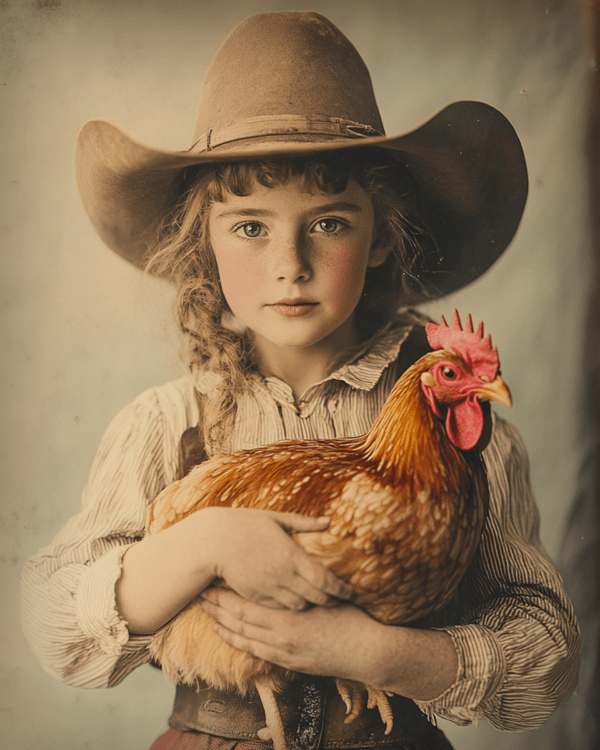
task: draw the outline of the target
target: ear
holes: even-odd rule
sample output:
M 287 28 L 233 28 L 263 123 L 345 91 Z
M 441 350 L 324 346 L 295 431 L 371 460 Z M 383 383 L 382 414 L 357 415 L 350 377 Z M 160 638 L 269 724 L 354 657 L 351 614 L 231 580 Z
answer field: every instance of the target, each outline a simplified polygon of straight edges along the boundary
M 367 264 L 368 267 L 372 268 L 380 266 L 385 262 L 390 252 L 390 248 L 386 245 L 382 244 L 376 240 L 371 247 Z

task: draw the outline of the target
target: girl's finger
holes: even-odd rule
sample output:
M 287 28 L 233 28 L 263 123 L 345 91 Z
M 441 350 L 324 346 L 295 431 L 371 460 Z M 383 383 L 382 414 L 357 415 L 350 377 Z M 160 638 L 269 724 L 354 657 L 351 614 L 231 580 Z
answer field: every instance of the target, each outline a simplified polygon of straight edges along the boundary
M 353 587 L 345 581 L 339 578 L 318 560 L 306 553 L 299 557 L 296 563 L 299 573 L 311 586 L 328 595 L 340 599 L 351 600 L 354 594 Z
M 329 527 L 330 519 L 325 517 L 312 517 L 294 513 L 271 512 L 271 515 L 284 530 L 290 533 L 301 532 L 322 531 Z
M 293 589 L 281 589 L 277 594 L 277 600 L 287 609 L 293 611 L 301 611 L 306 609 L 311 606 L 312 602 L 292 588 Z
M 271 663 L 278 664 L 289 669 L 293 669 L 294 665 L 286 660 L 286 654 L 274 648 L 272 644 L 252 639 L 242 634 L 236 633 L 217 622 L 214 627 L 218 635 L 231 646 L 239 650 L 250 654 L 258 658 Z
M 209 602 L 203 602 L 203 608 L 212 617 L 216 625 L 215 630 L 228 642 L 241 650 L 255 653 L 257 646 L 261 645 L 275 648 L 272 632 L 260 627 L 235 618 L 224 609 L 213 605 Z
M 272 618 L 277 615 L 273 612 L 269 612 L 264 605 L 255 603 L 244 598 L 232 591 L 221 589 L 213 589 L 206 593 L 203 602 L 207 602 L 212 607 L 216 607 L 222 612 L 226 612 L 228 617 L 259 627 L 268 628 Z M 218 612 L 211 609 L 211 617 L 213 611 Z M 222 614 L 218 619 L 222 619 Z
M 204 600 L 202 604 L 204 611 L 223 629 L 219 633 L 226 641 L 242 650 L 248 651 L 257 655 L 256 648 L 259 644 L 264 647 L 269 647 L 274 651 L 281 652 L 286 651 L 286 644 L 271 627 L 271 619 L 262 619 L 258 624 L 240 617 L 224 608 Z M 234 635 L 236 639 L 236 644 L 231 639 Z M 225 634 L 229 634 L 229 638 L 225 638 Z M 281 629 L 281 622 L 278 628 Z
M 339 598 L 326 593 L 312 584 L 303 577 L 298 574 L 291 583 L 288 590 L 305 602 L 305 606 L 289 607 L 291 609 L 304 609 L 310 605 L 322 606 L 326 607 L 330 606 L 334 606 L 339 602 Z
M 225 627 L 230 631 L 249 638 L 251 637 L 251 631 L 259 631 L 264 629 L 250 624 L 232 614 L 222 607 L 215 605 L 209 601 L 203 601 L 202 606 L 205 612 L 213 618 L 216 622 Z M 256 639 L 256 632 L 252 632 L 253 639 Z

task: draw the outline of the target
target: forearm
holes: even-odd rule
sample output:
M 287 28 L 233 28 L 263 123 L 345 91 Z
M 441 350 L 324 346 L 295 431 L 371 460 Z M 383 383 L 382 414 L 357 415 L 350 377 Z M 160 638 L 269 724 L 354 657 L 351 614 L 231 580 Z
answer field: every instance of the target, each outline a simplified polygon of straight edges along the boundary
M 123 573 L 116 586 L 117 607 L 132 633 L 143 634 L 152 633 L 167 622 L 218 577 L 247 599 L 260 601 L 270 607 L 289 607 L 301 609 L 310 603 L 333 604 L 338 597 L 350 597 L 352 589 L 306 553 L 292 540 L 288 532 L 320 531 L 327 527 L 328 520 L 267 511 L 238 508 L 208 507 L 193 513 L 172 526 L 146 538 L 129 549 L 123 560 Z
M 198 513 L 156 535 L 147 537 L 129 548 L 123 558 L 122 573 L 115 587 L 117 608 L 120 614 L 127 623 L 130 633 L 151 634 L 171 619 L 215 579 L 214 567 L 206 537 L 206 531 Z
M 428 701 L 438 697 L 453 684 L 457 677 L 458 659 L 456 649 L 450 636 L 443 631 L 417 629 L 408 627 L 384 625 L 366 616 L 362 622 L 349 611 L 349 617 L 338 632 L 332 631 L 332 637 L 347 642 L 336 656 L 334 649 L 330 650 L 333 660 L 329 670 L 331 675 L 364 683 L 385 691 L 401 695 L 415 700 Z
M 417 629 L 406 627 L 384 626 L 377 623 L 380 635 L 372 641 L 373 656 L 370 668 L 372 675 L 369 683 L 381 689 L 421 701 L 430 701 L 442 694 L 455 682 L 458 668 L 458 656 L 451 637 L 443 631 Z
M 458 677 L 451 687 L 436 699 L 422 702 L 422 707 L 459 725 L 485 719 L 502 732 L 528 730 L 539 726 L 573 689 L 577 675 L 579 636 L 576 619 L 557 572 L 541 549 L 538 532 L 539 517 L 528 480 L 528 460 L 522 440 L 512 426 L 495 416 L 492 441 L 484 453 L 490 489 L 490 509 L 477 555 L 463 578 L 455 601 L 436 621 L 453 639 L 458 656 Z
M 149 660 L 147 637 L 131 638 L 114 605 L 115 583 L 120 574 L 123 548 L 117 545 L 101 559 L 90 564 L 82 562 L 90 559 L 86 549 L 81 549 L 81 562 L 75 562 L 76 554 L 67 552 L 64 559 L 44 554 L 47 548 L 27 562 L 23 573 L 22 596 L 23 627 L 31 647 L 46 671 L 69 685 L 92 688 L 105 687 L 117 684 L 132 670 Z

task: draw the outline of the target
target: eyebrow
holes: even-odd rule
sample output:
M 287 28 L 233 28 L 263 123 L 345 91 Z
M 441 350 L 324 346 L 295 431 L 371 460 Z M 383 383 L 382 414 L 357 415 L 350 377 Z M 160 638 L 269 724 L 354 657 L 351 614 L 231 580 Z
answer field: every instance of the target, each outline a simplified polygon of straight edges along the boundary
M 246 217 L 256 218 L 265 217 L 272 217 L 275 213 L 266 209 L 250 208 L 233 208 L 217 214 L 215 218 Z M 360 213 L 363 209 L 357 204 L 345 201 L 338 201 L 315 207 L 310 213 L 330 213 L 336 211 L 350 213 Z

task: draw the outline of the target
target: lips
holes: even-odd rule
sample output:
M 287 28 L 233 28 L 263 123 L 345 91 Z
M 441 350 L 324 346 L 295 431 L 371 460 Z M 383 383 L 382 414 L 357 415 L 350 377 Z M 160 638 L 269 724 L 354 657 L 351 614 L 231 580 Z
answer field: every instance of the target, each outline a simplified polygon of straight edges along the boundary
M 319 303 L 301 298 L 289 298 L 280 300 L 278 302 L 268 305 L 272 310 L 281 315 L 289 317 L 298 317 L 303 316 L 313 311 L 318 304 Z

